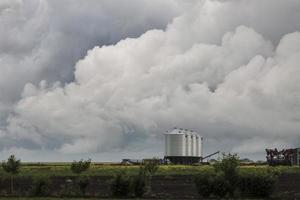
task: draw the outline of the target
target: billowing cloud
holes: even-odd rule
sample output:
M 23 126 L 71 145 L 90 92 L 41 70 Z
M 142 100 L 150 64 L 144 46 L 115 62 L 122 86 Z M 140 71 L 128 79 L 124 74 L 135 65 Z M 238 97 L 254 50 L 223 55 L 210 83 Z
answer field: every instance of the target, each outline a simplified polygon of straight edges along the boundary
M 13 104 L 19 100 L 25 84 L 29 82 L 37 85 L 40 81 L 45 80 L 50 83 L 58 81 L 65 83 L 73 81 L 74 77 L 73 73 L 75 64 L 79 59 L 83 58 L 87 50 L 97 45 L 105 45 L 114 44 L 121 39 L 129 37 L 137 37 L 149 29 L 156 28 L 164 28 L 181 10 L 176 2 L 172 0 L 162 1 L 155 0 L 150 2 L 145 0 L 125 0 L 120 2 L 91 0 L 86 2 L 63 0 L 30 0 L 26 1 L 20 0 L 5 0 L 0 2 L 0 118 L 0 127 L 5 125 L 5 120 L 13 108 Z
M 42 81 L 38 84 L 27 83 L 23 91 L 22 97 L 10 115 L 2 141 L 6 141 L 6 148 L 20 147 L 33 150 L 38 149 L 54 150 L 66 154 L 83 154 L 103 152 L 142 151 L 156 147 L 159 154 L 162 150 L 162 132 L 174 126 L 193 128 L 206 138 L 206 152 L 214 150 L 238 151 L 244 155 L 262 155 L 264 148 L 280 145 L 293 146 L 299 142 L 300 110 L 299 64 L 300 60 L 300 2 L 293 0 L 283 2 L 274 0 L 230 1 L 205 0 L 198 2 L 193 2 L 185 7 L 186 11 L 169 24 L 166 30 L 153 29 L 137 38 L 127 38 L 113 45 L 97 46 L 87 52 L 87 56 L 75 63 L 74 80 L 66 84 L 58 82 Z

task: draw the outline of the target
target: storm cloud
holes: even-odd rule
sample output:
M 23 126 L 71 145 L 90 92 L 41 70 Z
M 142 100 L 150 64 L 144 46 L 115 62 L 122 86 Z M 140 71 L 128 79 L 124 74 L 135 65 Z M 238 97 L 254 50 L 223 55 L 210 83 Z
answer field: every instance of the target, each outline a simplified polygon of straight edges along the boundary
M 82 1 L 56 0 L 30 0 L 26 1 L 18 0 L 4 0 L 0 2 L 0 119 L 0 126 L 5 124 L 6 119 L 14 104 L 20 99 L 22 91 L 26 83 L 38 84 L 40 81 L 45 80 L 50 83 L 59 81 L 63 84 L 74 80 L 74 67 L 76 62 L 85 56 L 87 50 L 97 45 L 105 45 L 114 44 L 120 40 L 129 37 L 136 37 L 148 30 L 154 28 L 160 28 L 164 29 L 167 24 L 172 18 L 180 13 L 180 9 L 176 2 L 169 0 L 161 2 L 161 1 L 128 0 L 120 1 L 101 1 L 91 0 L 83 3 Z
M 140 152 L 140 156 L 147 152 L 154 156 L 162 152 L 162 133 L 173 126 L 196 129 L 205 139 L 205 152 L 216 150 L 237 152 L 244 156 L 261 157 L 265 147 L 292 147 L 300 143 L 299 129 L 300 125 L 300 66 L 300 2 L 296 0 L 279 1 L 269 0 L 234 0 L 228 1 L 205 0 L 186 3 L 171 1 L 162 5 L 157 0 L 157 6 L 130 1 L 134 6 L 127 6 L 127 12 L 117 6 L 117 1 L 110 1 L 101 7 L 106 12 L 116 12 L 117 19 L 124 19 L 132 17 L 131 9 L 139 11 L 138 16 L 151 15 L 153 9 L 160 13 L 166 13 L 162 19 L 155 18 L 149 24 L 147 20 L 128 21 L 128 26 L 123 27 L 124 33 L 118 33 L 119 26 L 114 27 L 115 20 L 108 20 L 83 6 L 77 7 L 69 2 L 72 12 L 88 15 L 85 19 L 78 18 L 77 22 L 80 26 L 71 25 L 74 18 L 64 14 L 63 26 L 57 30 L 68 30 L 61 42 L 53 43 L 35 32 L 36 36 L 32 39 L 48 44 L 42 49 L 45 54 L 54 52 L 58 55 L 51 65 L 35 64 L 36 71 L 25 71 L 36 79 L 25 79 L 24 72 L 18 72 L 24 79 L 19 89 L 21 96 L 8 115 L 5 127 L 0 133 L 2 147 L 5 151 L 23 149 L 29 152 L 43 151 L 59 153 L 63 155 L 95 154 L 102 152 L 120 155 L 120 152 Z M 8 48 L 3 53 L 11 52 L 21 57 L 30 49 L 32 57 L 39 58 L 39 52 L 34 52 L 30 45 L 36 42 L 26 40 L 22 48 Z M 61 21 L 48 12 L 47 17 L 33 17 L 33 20 L 52 21 L 54 27 L 60 26 Z M 101 21 L 101 25 L 111 27 L 104 31 L 82 31 L 87 26 L 97 30 L 90 21 Z M 72 60 L 60 55 L 74 50 L 79 45 L 86 46 L 77 54 L 70 53 Z M 32 22 L 37 30 L 46 29 L 44 23 Z M 163 30 L 164 25 L 178 12 L 182 12 Z M 38 10 L 48 9 L 49 3 L 45 3 Z M 173 5 L 175 10 L 161 8 L 168 5 Z M 54 1 L 53 6 L 63 8 L 59 2 Z M 135 38 L 125 38 L 139 35 L 141 31 L 147 31 L 140 36 Z M 68 63 L 58 62 L 60 58 Z M 85 57 L 81 56 L 89 48 Z M 62 9 L 55 12 L 65 13 Z M 87 37 L 95 39 L 87 41 Z M 2 42 L 8 46 L 7 41 Z

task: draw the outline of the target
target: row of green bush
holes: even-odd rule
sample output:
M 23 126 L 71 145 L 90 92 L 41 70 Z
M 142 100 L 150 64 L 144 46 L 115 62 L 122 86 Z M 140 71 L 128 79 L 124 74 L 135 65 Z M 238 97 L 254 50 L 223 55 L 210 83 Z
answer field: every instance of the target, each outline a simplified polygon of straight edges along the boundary
M 277 175 L 271 172 L 244 173 L 239 175 L 236 183 L 234 183 L 225 178 L 224 173 L 218 172 L 213 172 L 209 173 L 203 173 L 198 175 L 195 179 L 195 183 L 199 193 L 203 197 L 212 197 L 216 198 L 223 197 L 269 197 L 272 193 L 276 181 Z M 150 176 L 146 173 L 145 168 L 141 167 L 138 176 L 131 176 L 127 175 L 126 171 L 121 171 L 112 178 L 112 179 L 106 183 L 109 184 L 111 189 L 111 195 L 117 197 L 142 197 L 147 192 L 151 192 L 151 187 Z M 74 196 L 85 196 L 87 188 L 91 183 L 91 179 L 86 176 L 78 176 L 71 179 L 67 178 L 65 180 L 61 185 L 57 186 L 58 187 L 56 195 L 61 197 Z M 52 195 L 50 189 L 53 185 L 50 177 L 44 176 L 46 177 L 34 177 L 30 183 L 31 189 L 27 191 L 26 196 L 47 196 Z M 11 195 L 10 193 L 4 192 L 2 190 L 0 195 Z M 0 180 L 2 183 L 9 182 L 8 178 Z M 16 190 L 14 195 L 23 195 Z M 16 179 L 17 183 L 20 180 Z
M 142 166 L 140 166 L 138 175 L 136 176 L 131 176 L 131 177 L 126 174 L 126 171 L 121 171 L 116 175 L 112 181 L 111 187 L 112 195 L 116 197 L 127 197 L 129 196 L 142 197 L 146 192 L 151 193 L 151 186 L 152 176 L 155 174 L 159 167 L 159 160 L 154 158 L 155 159 L 150 159 L 146 160 Z
M 239 176 L 236 184 L 232 185 L 225 177 L 224 173 L 212 173 L 210 174 L 201 174 L 196 177 L 195 181 L 199 194 L 204 197 L 239 197 L 243 196 L 248 197 L 268 197 L 272 194 L 277 178 L 275 174 L 269 173 L 263 173 L 245 174 Z
M 203 197 L 213 197 L 217 198 L 222 197 L 254 197 L 263 198 L 270 197 L 274 189 L 275 185 L 277 181 L 278 173 L 275 171 L 260 171 L 248 173 L 241 173 L 238 168 L 239 164 L 238 158 L 236 154 L 223 154 L 222 160 L 218 162 L 214 165 L 215 170 L 213 172 L 202 174 L 197 175 L 195 179 L 195 183 L 199 194 Z
M 35 196 L 39 197 L 52 195 L 50 193 L 50 187 L 53 187 L 52 178 L 48 176 L 36 176 L 25 180 L 20 177 L 15 178 L 14 180 L 14 184 L 18 184 L 19 181 L 25 183 L 23 182 L 27 180 L 25 188 L 23 185 L 20 189 L 20 185 L 16 190 L 11 191 L 11 187 L 9 191 L 8 190 L 7 192 L 6 187 L 0 189 L 0 195 L 3 196 Z M 57 188 L 57 194 L 55 195 L 62 196 L 85 196 L 86 190 L 90 182 L 90 178 L 86 176 L 78 176 L 72 180 L 68 178 L 66 178 L 64 182 L 61 184 L 56 186 Z M 1 177 L 1 183 L 3 184 L 8 183 L 12 180 L 5 177 Z
M 195 181 L 196 186 L 200 195 L 204 197 L 268 197 L 271 195 L 277 180 L 277 174 L 272 171 L 242 172 L 239 171 L 239 160 L 236 154 L 223 154 L 223 158 L 214 164 L 214 171 L 207 171 L 196 176 Z M 159 167 L 159 163 L 158 159 L 151 159 L 142 164 L 137 176 L 129 176 L 125 171 L 121 171 L 116 174 L 112 180 L 108 183 L 111 188 L 111 195 L 118 197 L 141 197 L 147 192 L 151 193 L 151 184 L 152 176 L 155 174 Z M 76 176 L 71 179 L 67 178 L 61 186 L 58 196 L 85 196 L 86 190 L 91 180 L 86 176 Z M 45 196 L 49 195 L 49 190 L 51 177 L 46 176 L 40 177 L 32 177 L 33 180 L 31 184 L 32 186 L 29 195 L 36 196 Z M 13 190 L 14 182 L 13 184 L 14 175 L 18 173 L 21 163 L 12 154 L 7 161 L 2 163 L 2 167 L 6 172 L 11 174 L 10 180 L 5 181 L 10 181 L 10 195 L 18 194 Z M 89 169 L 92 160 L 81 160 L 79 161 L 75 161 L 71 164 L 70 168 L 72 172 L 78 175 Z
M 10 174 L 10 194 L 13 195 L 14 193 L 14 176 L 19 173 L 19 172 L 21 165 L 21 160 L 17 159 L 14 155 L 12 155 L 6 160 L 8 161 L 3 161 L 1 164 L 3 169 L 6 173 Z M 78 175 L 85 171 L 89 169 L 91 164 L 91 159 L 86 160 L 86 161 L 82 159 L 82 160 L 78 161 L 74 161 L 71 165 L 70 168 L 72 172 Z M 44 189 L 47 185 L 47 181 L 49 181 L 49 178 L 42 178 L 38 177 L 34 179 L 34 186 L 33 190 L 35 194 L 39 194 L 44 193 Z M 79 188 L 86 187 L 88 181 L 81 177 L 78 181 Z
M 138 176 L 129 177 L 125 171 L 119 171 L 113 178 L 110 182 L 111 190 L 113 196 L 122 197 L 129 196 L 134 196 L 139 197 L 143 196 L 147 189 L 150 191 L 151 187 L 151 177 L 155 174 L 159 167 L 159 159 L 153 158 L 144 161 L 140 167 Z M 90 183 L 90 180 L 88 176 L 79 176 L 82 172 L 87 171 L 90 167 L 91 159 L 85 160 L 75 161 L 71 164 L 70 168 L 72 172 L 78 175 L 78 176 L 71 178 L 66 178 L 65 182 L 60 186 L 59 194 L 56 195 L 63 196 L 85 196 L 87 187 Z M 10 182 L 10 192 L 2 192 L 2 195 L 19 195 L 20 191 L 15 193 L 14 188 L 14 182 L 22 181 L 14 176 L 19 172 L 21 164 L 20 160 L 17 160 L 15 156 L 11 155 L 8 160 L 2 162 L 2 167 L 5 171 L 11 175 L 8 181 L 7 178 L 9 177 L 1 177 L 1 182 L 6 183 Z M 32 180 L 28 184 L 32 185 L 30 191 L 27 191 L 26 195 L 33 196 L 45 196 L 49 195 L 49 188 L 51 185 L 51 177 L 47 176 L 37 176 L 29 178 Z
M 142 167 L 138 176 L 131 177 L 127 175 L 125 171 L 118 173 L 112 181 L 111 186 L 112 195 L 116 197 L 127 197 L 129 196 L 142 197 L 147 190 L 147 177 L 143 168 Z
M 67 197 L 79 196 L 83 197 L 86 196 L 87 189 L 91 184 L 91 178 L 87 176 L 79 176 L 70 178 L 66 177 L 63 182 L 58 185 L 54 185 L 53 178 L 46 176 L 42 176 L 38 177 L 33 177 L 29 179 L 15 178 L 15 184 L 26 181 L 26 183 L 29 189 L 27 191 L 27 187 L 17 188 L 12 194 L 11 189 L 7 191 L 6 188 L 0 188 L 0 196 L 35 196 L 39 197 L 56 195 L 54 196 Z M 149 175 L 146 171 L 144 167 L 140 167 L 140 173 L 136 176 L 128 176 L 126 171 L 121 171 L 113 177 L 105 182 L 110 188 L 111 195 L 108 190 L 108 195 L 118 197 L 142 197 L 146 191 L 150 192 L 150 188 Z M 0 178 L 1 184 L 10 183 L 10 178 Z M 54 191 L 50 190 L 55 187 Z

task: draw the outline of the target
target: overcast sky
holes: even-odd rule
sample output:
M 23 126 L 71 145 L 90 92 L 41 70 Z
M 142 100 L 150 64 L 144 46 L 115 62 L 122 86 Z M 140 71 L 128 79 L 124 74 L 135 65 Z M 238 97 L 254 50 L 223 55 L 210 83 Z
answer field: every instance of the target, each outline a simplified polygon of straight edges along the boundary
M 115 161 L 124 158 L 163 157 L 163 132 L 176 126 L 195 130 L 204 137 L 204 155 L 218 150 L 226 152 L 236 152 L 242 157 L 264 160 L 264 148 L 288 148 L 300 146 L 300 0 L 163 0 L 77 0 L 0 0 L 0 159 L 4 159 L 13 153 L 25 161 L 66 161 L 89 157 L 96 161 Z

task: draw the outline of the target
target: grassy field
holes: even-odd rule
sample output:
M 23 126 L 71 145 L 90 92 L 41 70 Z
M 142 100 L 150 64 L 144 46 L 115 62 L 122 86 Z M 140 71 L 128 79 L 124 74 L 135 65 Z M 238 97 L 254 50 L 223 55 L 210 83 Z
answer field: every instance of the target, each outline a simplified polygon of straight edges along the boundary
M 57 176 L 73 176 L 77 174 L 72 173 L 70 169 L 70 163 L 56 164 L 49 163 L 41 166 L 39 165 L 26 165 L 22 166 L 20 172 L 18 176 L 38 176 L 42 175 Z M 108 165 L 110 164 L 104 165 L 92 164 L 90 168 L 87 172 L 82 173 L 82 175 L 97 176 L 110 176 L 115 174 L 119 171 L 124 170 L 130 175 L 134 175 L 138 174 L 139 166 L 133 165 Z M 212 166 L 198 166 L 176 165 L 163 165 L 158 168 L 157 175 L 170 175 L 177 174 L 181 175 L 188 174 L 194 174 L 206 171 L 213 170 Z M 0 168 L 0 176 L 4 176 L 7 174 Z
M 21 168 L 20 173 L 16 176 L 39 176 L 43 175 L 52 176 L 74 176 L 70 169 L 70 163 L 24 163 Z M 93 163 L 88 171 L 83 173 L 82 175 L 97 176 L 110 176 L 115 174 L 121 170 L 126 170 L 129 175 L 137 175 L 139 168 L 139 166 L 126 165 L 122 165 L 102 164 Z M 201 173 L 211 171 L 213 171 L 213 167 L 209 165 L 198 166 L 182 165 L 161 165 L 157 171 L 156 175 L 189 175 Z M 285 166 L 277 167 L 271 167 L 264 165 L 257 166 L 251 165 L 249 166 L 241 166 L 240 168 L 241 172 L 264 171 L 271 170 L 275 170 L 279 172 L 300 173 L 300 169 L 298 166 L 292 167 Z M 7 174 L 0 168 L 0 176 L 6 176 Z

